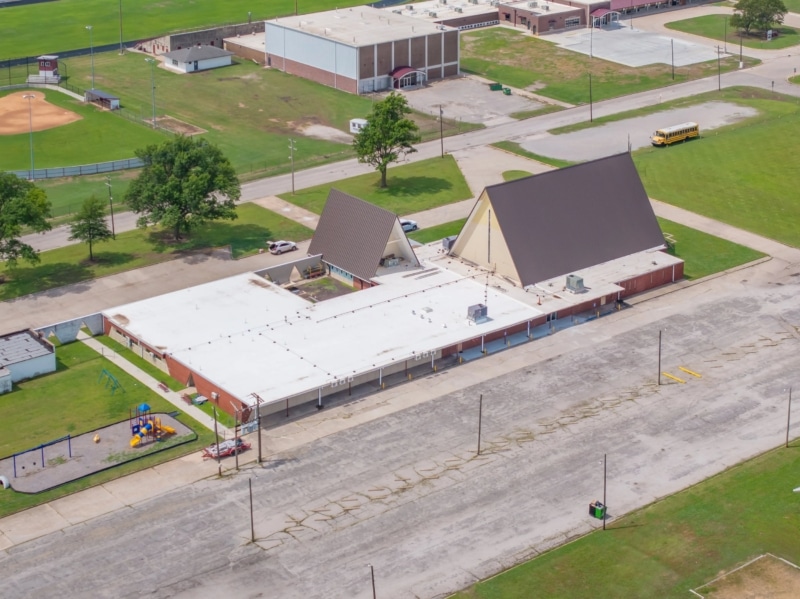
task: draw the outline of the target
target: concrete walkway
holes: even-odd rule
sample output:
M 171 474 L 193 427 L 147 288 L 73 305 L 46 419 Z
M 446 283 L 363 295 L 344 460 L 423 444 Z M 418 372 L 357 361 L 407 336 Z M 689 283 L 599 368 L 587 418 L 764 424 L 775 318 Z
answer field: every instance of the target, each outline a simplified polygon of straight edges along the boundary
M 78 340 L 106 358 L 112 361 L 120 368 L 176 407 L 180 411 L 185 413 L 210 430 L 214 431 L 214 419 L 194 405 L 190 405 L 183 401 L 179 393 L 161 388 L 159 381 L 108 347 L 81 331 L 78 335 Z M 217 427 L 218 432 L 226 438 L 233 437 L 233 432 L 218 422 Z

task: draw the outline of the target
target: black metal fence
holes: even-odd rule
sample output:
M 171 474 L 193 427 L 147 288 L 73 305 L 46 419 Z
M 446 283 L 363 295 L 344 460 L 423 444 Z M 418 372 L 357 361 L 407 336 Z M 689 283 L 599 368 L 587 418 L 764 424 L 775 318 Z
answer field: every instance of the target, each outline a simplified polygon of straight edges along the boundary
M 30 170 L 14 171 L 9 171 L 21 178 L 32 180 L 46 179 L 107 173 L 116 171 L 143 167 L 144 163 L 140 158 L 131 158 L 106 162 L 84 165 L 60 167 Z

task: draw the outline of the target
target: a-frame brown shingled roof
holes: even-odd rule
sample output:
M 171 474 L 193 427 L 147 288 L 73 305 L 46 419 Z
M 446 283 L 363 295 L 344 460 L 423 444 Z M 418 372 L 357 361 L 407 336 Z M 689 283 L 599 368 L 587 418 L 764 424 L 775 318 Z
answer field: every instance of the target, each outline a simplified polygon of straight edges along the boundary
M 487 193 L 523 286 L 530 285 L 639 252 L 664 246 L 664 238 L 646 193 L 630 155 L 624 153 L 488 187 Z
M 335 189 L 331 189 L 308 251 L 310 255 L 321 254 L 325 262 L 342 269 L 363 280 L 369 281 L 376 273 L 397 217 L 394 213 Z

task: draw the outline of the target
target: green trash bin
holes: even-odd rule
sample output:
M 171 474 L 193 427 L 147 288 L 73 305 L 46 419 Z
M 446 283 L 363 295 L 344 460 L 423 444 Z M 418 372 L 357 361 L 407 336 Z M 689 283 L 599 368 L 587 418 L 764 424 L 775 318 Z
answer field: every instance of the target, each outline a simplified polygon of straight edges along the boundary
M 499 91 L 503 89 L 503 85 L 500 83 L 494 82 L 496 83 L 490 83 L 489 85 L 490 91 Z
M 511 89 L 507 87 L 504 87 L 503 90 L 502 89 L 504 95 L 511 95 Z
M 606 511 L 606 507 L 603 503 L 599 501 L 594 502 L 590 503 L 589 510 L 589 514 L 594 517 L 601 520 L 605 518 Z

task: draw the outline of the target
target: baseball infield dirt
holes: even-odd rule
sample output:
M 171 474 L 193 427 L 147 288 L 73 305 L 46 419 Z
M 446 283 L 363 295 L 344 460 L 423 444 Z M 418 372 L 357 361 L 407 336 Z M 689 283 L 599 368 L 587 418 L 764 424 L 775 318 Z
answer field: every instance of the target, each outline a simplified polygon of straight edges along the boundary
M 47 102 L 45 93 L 39 90 L 16 92 L 0 98 L 0 135 L 14 135 L 29 132 L 31 128 L 35 131 L 41 131 L 65 125 L 81 119 L 81 116 L 73 112 Z M 33 99 L 25 99 L 27 95 L 32 95 Z

